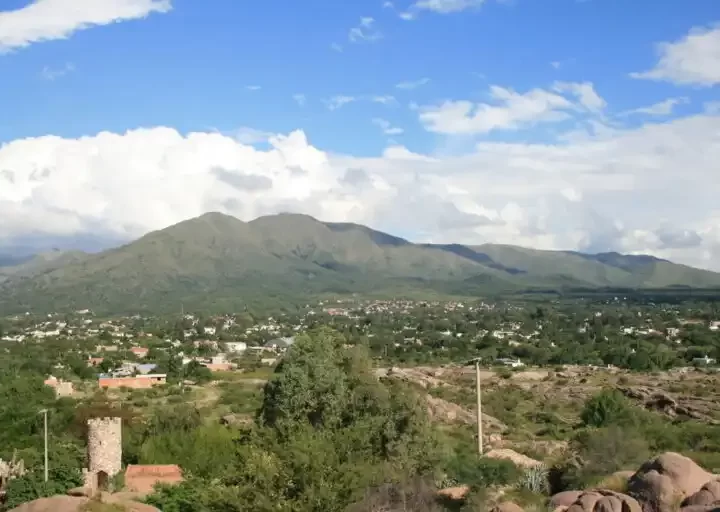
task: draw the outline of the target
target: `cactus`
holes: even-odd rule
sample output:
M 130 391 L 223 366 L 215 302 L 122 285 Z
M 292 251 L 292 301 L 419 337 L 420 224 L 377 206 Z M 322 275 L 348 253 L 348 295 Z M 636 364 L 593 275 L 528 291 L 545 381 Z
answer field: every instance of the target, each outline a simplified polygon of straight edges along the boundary
M 548 471 L 547 467 L 543 464 L 525 469 L 520 480 L 520 486 L 523 488 L 535 493 L 543 494 L 549 491 Z
M 25 474 L 25 470 L 24 461 L 21 459 L 17 460 L 17 452 L 15 451 L 11 460 L 7 462 L 0 459 L 0 488 L 3 488 L 9 480 L 16 478 L 21 477 Z

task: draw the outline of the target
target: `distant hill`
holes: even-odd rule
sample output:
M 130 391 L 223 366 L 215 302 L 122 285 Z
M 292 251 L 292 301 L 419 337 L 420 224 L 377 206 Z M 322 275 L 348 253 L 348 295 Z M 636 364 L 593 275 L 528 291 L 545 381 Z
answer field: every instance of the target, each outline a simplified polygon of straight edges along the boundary
M 541 251 L 512 246 L 487 244 L 478 246 L 417 244 L 361 225 L 346 223 L 324 223 L 306 215 L 282 214 L 267 216 L 246 222 L 218 213 L 210 213 L 149 234 L 129 244 L 97 254 L 62 252 L 41 255 L 17 265 L 0 268 L 0 314 L 31 309 L 56 311 L 90 307 L 99 312 L 167 312 L 185 308 L 216 310 L 236 310 L 243 305 L 273 306 L 327 294 L 409 295 L 431 297 L 452 295 L 477 296 L 533 290 L 560 290 L 574 288 L 720 287 L 720 274 L 679 265 L 649 256 L 630 256 L 613 253 L 590 255 L 565 251 Z

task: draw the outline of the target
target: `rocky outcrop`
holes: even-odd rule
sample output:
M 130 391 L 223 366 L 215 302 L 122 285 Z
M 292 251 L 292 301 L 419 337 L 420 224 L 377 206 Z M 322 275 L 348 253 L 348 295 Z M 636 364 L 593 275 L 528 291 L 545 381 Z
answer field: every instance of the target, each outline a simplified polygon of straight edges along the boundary
M 426 395 L 428 413 L 430 417 L 437 420 L 451 423 L 456 422 L 468 424 L 475 424 L 477 420 L 476 412 L 464 408 L 452 402 L 439 398 L 430 395 Z M 493 417 L 486 414 L 482 414 L 483 427 L 488 433 L 493 432 L 505 432 L 508 428 L 504 423 Z
M 671 417 L 683 416 L 714 424 L 719 424 L 707 412 L 696 406 L 690 404 L 682 403 L 677 399 L 662 390 L 645 387 L 620 387 L 619 390 L 626 396 L 641 403 L 647 409 L 654 410 L 665 414 Z
M 630 496 L 612 491 L 599 489 L 582 492 L 575 501 L 566 510 L 566 512 L 641 512 L 642 508 L 638 502 Z
M 640 468 L 630 479 L 628 483 L 628 494 L 638 500 L 641 504 L 644 512 L 676 512 L 683 501 L 697 493 L 709 482 L 715 479 L 714 475 L 706 471 L 690 459 L 677 453 L 667 452 L 643 464 Z
M 510 449 L 493 449 L 486 453 L 485 452 L 485 457 L 496 459 L 510 460 L 517 466 L 521 468 L 529 468 L 541 466 L 542 462 L 536 460 Z

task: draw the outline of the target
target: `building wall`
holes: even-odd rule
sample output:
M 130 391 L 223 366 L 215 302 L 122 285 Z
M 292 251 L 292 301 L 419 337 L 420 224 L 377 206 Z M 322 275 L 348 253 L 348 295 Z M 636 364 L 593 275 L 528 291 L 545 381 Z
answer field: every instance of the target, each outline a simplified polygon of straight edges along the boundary
M 136 389 L 146 389 L 156 385 L 165 384 L 166 380 L 164 379 L 158 380 L 151 378 L 129 377 L 131 378 L 111 378 L 99 378 L 98 381 L 99 387 L 104 388 L 113 388 L 126 387 Z

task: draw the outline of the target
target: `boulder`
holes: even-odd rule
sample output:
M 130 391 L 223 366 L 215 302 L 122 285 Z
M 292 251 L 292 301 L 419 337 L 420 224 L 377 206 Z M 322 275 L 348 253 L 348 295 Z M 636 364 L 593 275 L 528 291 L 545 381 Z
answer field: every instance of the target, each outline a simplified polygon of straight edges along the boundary
M 566 509 L 566 512 L 641 512 L 641 506 L 635 499 L 627 495 L 608 490 L 600 489 L 582 492 L 575 502 Z
M 630 479 L 628 483 L 628 494 L 641 503 L 644 512 L 675 512 L 686 498 L 698 492 L 705 484 L 714 479 L 714 475 L 706 471 L 690 459 L 677 453 L 667 452 L 643 464 L 640 468 Z
M 683 507 L 696 506 L 707 506 L 711 505 L 720 506 L 720 480 L 715 479 L 708 482 L 698 491 L 685 499 L 683 503 Z
M 65 495 L 58 495 L 51 497 L 38 499 L 21 505 L 8 512 L 85 512 L 93 501 L 91 498 Z M 133 501 L 126 501 L 115 499 L 110 495 L 107 498 L 104 493 L 101 503 L 104 503 L 121 506 L 125 512 L 162 512 L 158 509 L 149 505 Z
M 569 491 L 563 491 L 556 494 L 552 496 L 550 500 L 549 507 L 552 511 L 560 507 L 568 507 L 575 503 L 580 496 L 584 491 L 575 491 L 571 490 Z

